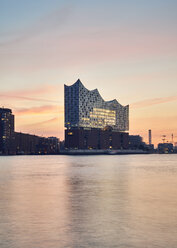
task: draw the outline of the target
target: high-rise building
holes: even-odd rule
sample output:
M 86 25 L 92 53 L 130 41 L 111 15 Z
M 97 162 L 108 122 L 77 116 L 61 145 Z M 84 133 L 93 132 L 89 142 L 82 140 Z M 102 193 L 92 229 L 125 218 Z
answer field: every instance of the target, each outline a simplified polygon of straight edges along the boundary
M 70 86 L 65 85 L 65 127 L 67 128 L 65 131 L 65 147 L 69 149 L 128 149 L 128 133 L 124 133 L 129 129 L 129 106 L 123 106 L 115 99 L 111 101 L 106 101 L 102 98 L 97 89 L 91 91 L 85 88 L 79 79 L 77 82 Z
M 150 130 L 148 131 L 149 137 L 149 145 L 152 145 L 152 131 Z
M 14 116 L 12 113 L 11 109 L 5 108 L 0 108 L 0 153 L 5 154 L 9 154 L 13 153 L 14 149 Z
M 97 89 L 91 91 L 85 88 L 81 81 L 77 79 L 77 82 L 70 86 L 65 85 L 65 127 L 68 128 L 104 128 L 108 126 L 117 131 L 129 131 L 129 105 L 123 107 L 116 99 L 109 101 L 104 101 Z

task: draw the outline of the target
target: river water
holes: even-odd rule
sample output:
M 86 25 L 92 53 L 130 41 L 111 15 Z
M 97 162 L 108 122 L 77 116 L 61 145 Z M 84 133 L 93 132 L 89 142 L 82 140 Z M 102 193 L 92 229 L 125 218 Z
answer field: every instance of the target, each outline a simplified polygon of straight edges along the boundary
M 105 248 L 177 248 L 177 155 L 98 155 L 96 156 L 22 156 L 0 157 L 0 248 Z

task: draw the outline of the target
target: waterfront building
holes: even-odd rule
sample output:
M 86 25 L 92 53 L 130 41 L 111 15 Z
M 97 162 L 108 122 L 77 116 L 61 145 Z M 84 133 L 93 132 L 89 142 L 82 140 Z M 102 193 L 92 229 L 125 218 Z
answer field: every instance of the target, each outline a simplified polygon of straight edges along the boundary
M 129 105 L 123 107 L 116 99 L 109 101 L 104 101 L 97 89 L 91 91 L 84 87 L 80 80 L 77 80 L 77 82 L 70 86 L 65 85 L 65 128 L 81 128 L 79 127 L 87 128 L 104 128 L 108 126 L 112 127 L 113 130 L 120 131 L 129 131 Z
M 0 108 L 0 153 L 3 154 L 7 155 L 8 154 L 13 154 L 14 152 L 14 116 L 12 113 L 11 109 L 5 108 Z
M 129 149 L 135 150 L 138 149 L 144 150 L 145 146 L 145 142 L 144 144 L 143 139 L 140 135 L 129 135 Z
M 158 146 L 158 152 L 161 153 L 173 153 L 173 144 L 171 143 L 159 143 Z
M 29 134 L 19 132 L 15 132 L 15 142 L 16 154 L 58 154 L 59 152 L 59 139 L 55 137 L 51 137 L 47 138 Z
M 110 128 L 101 129 L 95 128 L 86 129 L 84 128 L 72 128 L 70 129 L 66 129 L 65 132 L 65 148 L 70 149 L 103 149 L 101 150 L 110 149 L 128 149 L 128 141 L 129 141 L 128 137 L 128 133 L 124 132 L 119 132 L 115 131 Z
M 129 149 L 134 150 L 142 150 L 147 151 L 153 153 L 154 151 L 154 145 L 152 144 L 146 144 L 143 140 L 143 138 L 139 135 L 129 135 Z
M 12 110 L 7 108 L 0 108 L 0 154 L 3 155 L 27 154 L 58 154 L 59 152 L 59 139 L 55 137 L 51 137 L 47 138 L 29 134 L 19 132 L 15 132 L 14 127 L 14 115 L 12 114 Z
M 124 133 L 129 130 L 129 105 L 123 107 L 116 99 L 109 101 L 104 101 L 97 89 L 91 91 L 85 88 L 81 81 L 77 79 L 77 82 L 70 86 L 65 85 L 65 128 L 66 126 L 65 135 L 65 148 L 70 149 L 128 149 L 128 133 Z
M 177 153 L 177 142 L 175 142 L 174 146 L 173 149 L 174 147 L 174 152 Z

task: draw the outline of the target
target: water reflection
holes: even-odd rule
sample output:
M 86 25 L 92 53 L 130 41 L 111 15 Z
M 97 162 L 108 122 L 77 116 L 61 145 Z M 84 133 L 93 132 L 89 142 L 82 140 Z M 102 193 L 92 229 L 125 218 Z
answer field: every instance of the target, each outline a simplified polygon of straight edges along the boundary
M 75 236 L 71 239 L 74 240 L 74 247 L 79 247 L 80 243 L 85 243 L 89 247 L 111 247 L 113 240 L 117 240 L 125 235 L 125 231 L 126 225 L 122 226 L 123 221 L 128 218 L 129 210 L 128 211 L 129 193 L 129 183 L 128 174 L 124 170 L 119 174 L 116 175 L 115 168 L 110 169 L 109 167 L 105 167 L 103 172 L 102 170 L 97 171 L 97 167 L 90 165 L 87 167 L 81 165 L 74 170 L 68 170 L 70 175 L 67 181 L 70 191 L 70 211 L 71 225 L 72 229 L 71 232 Z M 97 165 L 100 169 L 103 161 L 100 159 Z M 71 161 L 70 167 L 72 168 L 75 166 L 74 161 Z M 116 229 L 120 225 L 119 231 Z
M 177 193 L 177 167 L 176 160 L 177 156 L 173 155 L 166 155 L 162 156 L 154 155 L 150 156 L 141 155 L 137 156 L 63 156 L 32 156 L 28 157 L 24 156 L 20 157 L 1 157 L 0 168 L 0 247 L 4 248 L 59 247 L 69 247 L 73 248 L 84 247 L 133 247 L 137 248 L 141 247 L 176 247 L 177 239 L 177 201 L 176 197 Z

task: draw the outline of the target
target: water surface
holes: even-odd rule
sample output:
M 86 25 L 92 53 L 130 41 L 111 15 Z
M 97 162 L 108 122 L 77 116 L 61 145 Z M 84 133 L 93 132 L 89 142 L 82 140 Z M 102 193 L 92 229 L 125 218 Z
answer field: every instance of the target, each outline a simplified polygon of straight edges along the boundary
M 115 155 L 101 155 L 99 156 L 22 156 L 0 157 L 0 248 L 94 248 L 162 248 L 177 248 L 177 155 L 125 155 L 121 156 Z

